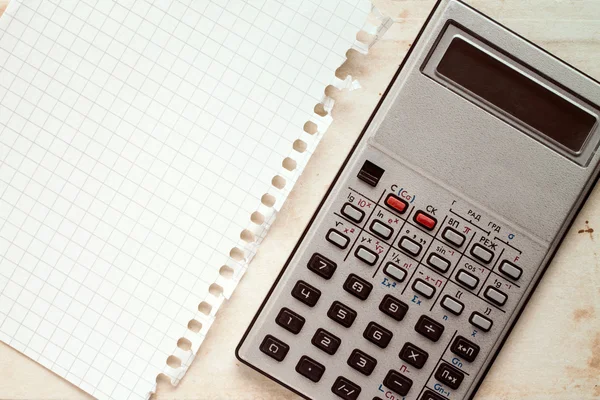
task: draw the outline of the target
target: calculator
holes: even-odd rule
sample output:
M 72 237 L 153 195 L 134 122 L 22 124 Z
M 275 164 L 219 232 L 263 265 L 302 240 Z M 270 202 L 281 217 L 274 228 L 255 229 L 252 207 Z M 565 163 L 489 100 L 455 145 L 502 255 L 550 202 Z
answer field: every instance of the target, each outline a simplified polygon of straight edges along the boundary
M 438 400 L 472 399 L 578 212 L 596 182 L 599 174 L 600 108 L 600 84 L 462 2 L 449 0 L 438 2 L 269 293 L 235 351 L 240 361 L 307 399 L 377 400 L 382 399 Z

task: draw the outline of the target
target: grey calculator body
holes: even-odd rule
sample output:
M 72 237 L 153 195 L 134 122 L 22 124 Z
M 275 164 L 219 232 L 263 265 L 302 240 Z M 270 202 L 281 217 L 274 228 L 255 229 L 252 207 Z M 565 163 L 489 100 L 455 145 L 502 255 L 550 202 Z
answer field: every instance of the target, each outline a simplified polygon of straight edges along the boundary
M 600 84 L 458 0 L 442 0 L 437 4 L 327 194 L 236 350 L 239 360 L 305 398 L 318 399 L 465 399 L 473 396 L 598 177 L 600 155 L 597 151 L 600 138 Z

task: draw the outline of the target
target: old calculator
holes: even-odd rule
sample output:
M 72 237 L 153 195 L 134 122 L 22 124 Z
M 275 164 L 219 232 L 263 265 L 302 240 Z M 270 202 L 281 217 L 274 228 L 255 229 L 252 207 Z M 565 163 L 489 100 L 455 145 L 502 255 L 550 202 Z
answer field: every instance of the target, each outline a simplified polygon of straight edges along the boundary
M 436 6 L 304 234 L 237 348 L 239 360 L 307 399 L 381 399 L 454 400 L 472 398 L 599 174 L 600 84 L 458 0 L 444 0 Z

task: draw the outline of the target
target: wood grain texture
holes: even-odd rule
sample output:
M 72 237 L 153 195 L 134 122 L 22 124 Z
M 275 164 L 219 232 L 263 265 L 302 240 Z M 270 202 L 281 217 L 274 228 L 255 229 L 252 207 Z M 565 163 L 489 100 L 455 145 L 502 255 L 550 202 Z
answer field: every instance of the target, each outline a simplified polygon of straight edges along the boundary
M 296 398 L 286 390 L 239 363 L 234 356 L 234 349 L 351 147 L 433 5 L 434 0 L 374 0 L 377 6 L 395 19 L 395 23 L 366 57 L 349 51 L 349 59 L 337 72 L 342 78 L 349 74 L 360 81 L 363 89 L 352 92 L 327 92 L 337 101 L 333 112 L 334 122 L 293 191 L 235 294 L 218 313 L 218 317 L 192 366 L 178 387 L 174 388 L 168 383 L 160 381 L 155 399 L 209 399 L 266 400 Z M 596 188 L 579 216 L 476 397 L 477 400 L 592 400 L 600 397 L 600 189 Z M 600 0 L 472 0 L 471 4 L 592 76 L 600 80 Z M 90 397 L 78 389 L 4 344 L 0 343 L 0 399 L 85 399 Z M 0 11 L 8 1 L 0 0 Z

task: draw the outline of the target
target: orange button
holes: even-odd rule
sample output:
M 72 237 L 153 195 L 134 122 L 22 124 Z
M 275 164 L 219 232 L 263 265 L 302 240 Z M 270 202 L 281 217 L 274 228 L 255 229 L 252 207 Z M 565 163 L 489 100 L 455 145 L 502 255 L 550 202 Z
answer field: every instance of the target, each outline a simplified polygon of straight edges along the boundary
M 389 194 L 385 202 L 389 207 L 395 210 L 401 214 L 405 212 L 409 204 L 405 201 L 392 194 Z
M 421 211 L 419 211 L 415 216 L 414 220 L 420 225 L 424 227 L 429 230 L 431 230 L 435 227 L 437 220 L 432 217 L 426 214 Z

